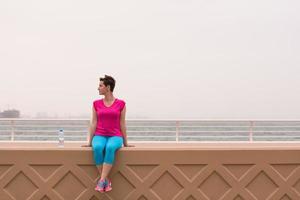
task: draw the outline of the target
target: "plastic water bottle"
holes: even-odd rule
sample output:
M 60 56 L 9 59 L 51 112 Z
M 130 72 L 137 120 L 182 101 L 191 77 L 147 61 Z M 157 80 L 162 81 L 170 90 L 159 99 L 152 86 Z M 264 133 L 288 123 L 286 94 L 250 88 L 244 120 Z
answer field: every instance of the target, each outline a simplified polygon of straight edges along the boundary
M 63 129 L 60 129 L 58 135 L 58 147 L 64 147 L 64 133 Z

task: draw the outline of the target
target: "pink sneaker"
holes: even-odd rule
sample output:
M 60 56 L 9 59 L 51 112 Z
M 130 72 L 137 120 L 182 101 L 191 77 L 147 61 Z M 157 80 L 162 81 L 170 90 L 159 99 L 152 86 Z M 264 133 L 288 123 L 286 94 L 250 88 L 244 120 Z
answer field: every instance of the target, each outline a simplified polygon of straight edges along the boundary
M 105 191 L 107 192 L 112 190 L 112 184 L 110 180 L 108 179 L 106 179 L 106 184 Z
M 101 192 L 101 193 L 105 192 L 106 180 L 99 180 L 95 189 L 97 191 Z

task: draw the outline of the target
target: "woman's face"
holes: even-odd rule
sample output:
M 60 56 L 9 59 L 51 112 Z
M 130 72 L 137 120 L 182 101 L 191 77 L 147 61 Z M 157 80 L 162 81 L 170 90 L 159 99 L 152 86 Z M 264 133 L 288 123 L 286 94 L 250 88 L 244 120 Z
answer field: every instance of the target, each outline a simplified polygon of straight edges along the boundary
M 100 81 L 98 89 L 100 95 L 107 93 L 109 90 L 109 88 L 104 85 L 103 81 Z

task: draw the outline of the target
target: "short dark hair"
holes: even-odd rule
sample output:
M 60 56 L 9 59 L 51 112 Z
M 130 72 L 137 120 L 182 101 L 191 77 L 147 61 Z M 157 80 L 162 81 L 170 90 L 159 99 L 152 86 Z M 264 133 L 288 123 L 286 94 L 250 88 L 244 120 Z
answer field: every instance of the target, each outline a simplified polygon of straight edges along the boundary
M 114 91 L 116 81 L 115 80 L 112 76 L 107 75 L 106 74 L 104 78 L 100 78 L 100 81 L 104 81 L 103 82 L 106 87 L 109 85 L 110 87 L 111 92 L 113 92 L 113 89 Z

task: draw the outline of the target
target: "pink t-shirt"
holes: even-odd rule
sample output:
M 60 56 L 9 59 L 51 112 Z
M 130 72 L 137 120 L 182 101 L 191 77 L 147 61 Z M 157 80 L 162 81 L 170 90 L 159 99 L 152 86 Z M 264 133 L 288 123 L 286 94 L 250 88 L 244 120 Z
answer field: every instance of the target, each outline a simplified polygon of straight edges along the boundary
M 120 115 L 126 103 L 123 100 L 115 98 L 115 99 L 112 105 L 108 107 L 104 104 L 103 99 L 93 101 L 93 105 L 95 110 L 97 114 L 97 126 L 94 135 L 111 136 L 123 136 L 120 126 Z

